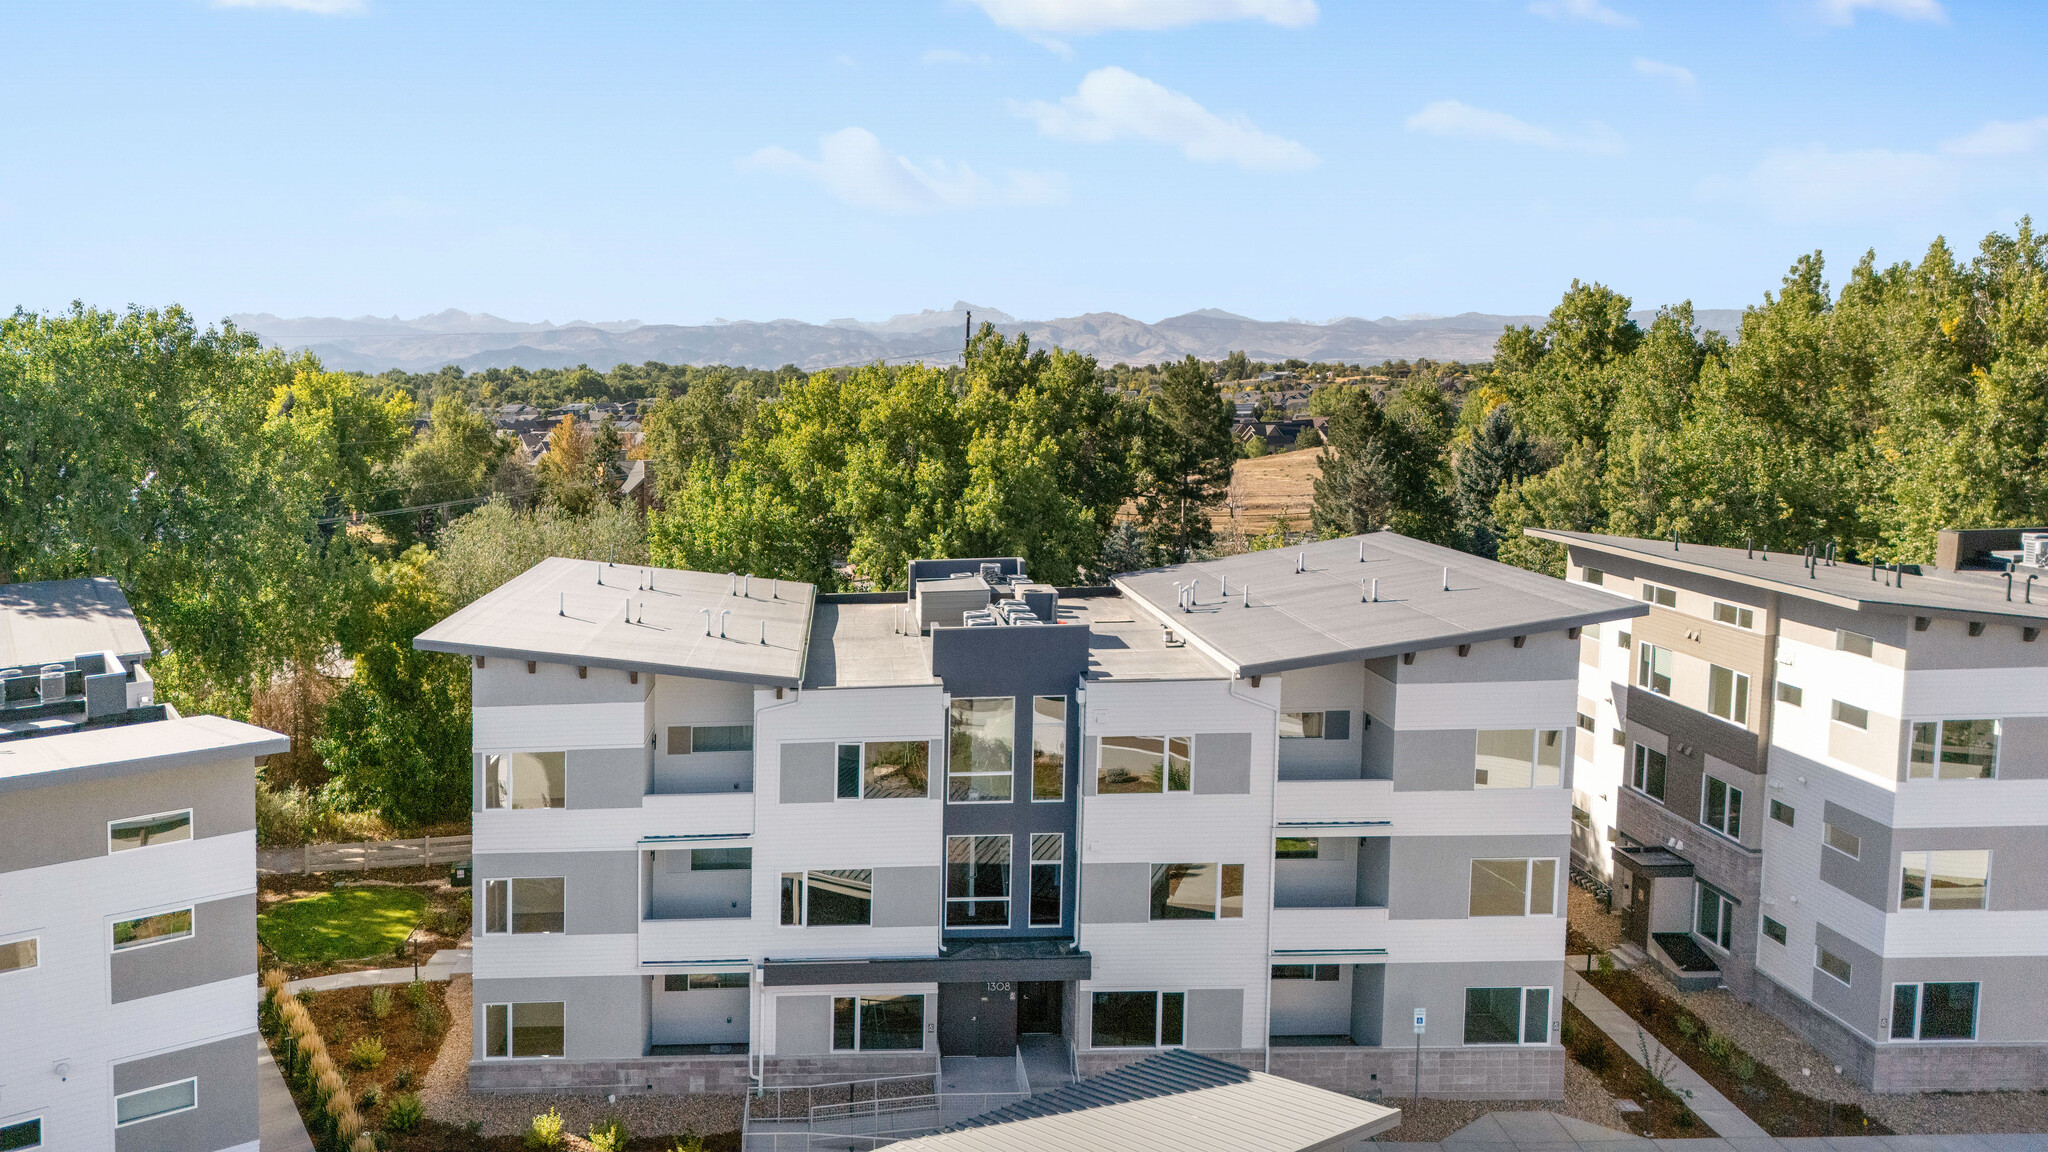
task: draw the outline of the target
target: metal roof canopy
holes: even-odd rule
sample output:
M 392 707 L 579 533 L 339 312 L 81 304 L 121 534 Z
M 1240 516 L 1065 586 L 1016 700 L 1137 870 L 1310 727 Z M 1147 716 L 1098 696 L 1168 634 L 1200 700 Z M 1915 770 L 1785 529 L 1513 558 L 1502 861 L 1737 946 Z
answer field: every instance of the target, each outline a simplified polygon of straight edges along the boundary
M 112 651 L 129 664 L 148 659 L 153 652 L 120 586 L 113 578 L 101 576 L 0 586 L 0 668 L 69 662 L 79 654 Z
M 561 558 L 546 559 L 425 631 L 413 643 L 418 650 L 592 666 L 784 687 L 800 684 L 808 646 L 815 587 L 805 583 Z
M 1119 578 L 1116 585 L 1165 625 L 1185 634 L 1241 677 L 1558 630 L 1647 614 L 1647 608 L 1597 590 L 1384 531 L 1376 533 L 1132 573 Z M 1193 606 L 1182 610 L 1175 585 L 1197 582 Z M 1378 601 L 1370 600 L 1377 579 Z
M 952 1125 L 935 1134 L 893 1144 L 901 1152 L 1023 1152 L 1057 1148 L 1065 1152 L 1317 1152 L 1344 1147 L 1397 1126 L 1399 1110 L 1243 1067 L 1183 1049 L 1173 1049 Z

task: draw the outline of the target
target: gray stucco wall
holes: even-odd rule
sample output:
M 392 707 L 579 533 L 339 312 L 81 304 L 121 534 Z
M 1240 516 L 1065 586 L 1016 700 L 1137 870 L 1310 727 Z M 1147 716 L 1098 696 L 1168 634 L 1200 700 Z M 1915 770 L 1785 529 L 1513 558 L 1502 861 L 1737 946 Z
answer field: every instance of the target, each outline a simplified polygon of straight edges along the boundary
M 109 959 L 111 998 L 116 1003 L 256 974 L 256 898 L 252 894 L 196 904 L 193 915 L 193 935 L 184 939 L 111 953 Z
M 1234 1050 L 1242 1047 L 1244 1019 L 1244 990 L 1240 988 L 1224 989 L 1194 989 L 1187 992 L 1185 1008 L 1185 1041 L 1188 1048 L 1198 1050 Z
M 1141 923 L 1150 920 L 1150 865 L 1145 863 L 1085 863 L 1083 867 L 1081 920 L 1086 923 Z
M 114 1065 L 113 1090 L 116 1095 L 197 1077 L 197 1107 L 190 1111 L 136 1123 L 114 1130 L 115 1152 L 159 1152 L 166 1149 L 209 1151 L 255 1142 L 258 1138 L 257 1056 L 262 1043 L 253 1030 L 246 1034 Z
M 194 839 L 243 832 L 255 828 L 253 759 L 247 758 L 9 792 L 0 807 L 0 873 L 108 855 L 110 821 L 192 808 Z M 176 843 L 132 851 L 176 853 Z
M 563 1002 L 565 1007 L 565 1054 L 567 1059 L 612 1059 L 644 1056 L 648 1034 L 648 992 L 645 978 L 636 974 L 615 976 L 476 979 L 473 986 L 474 1059 L 482 1059 L 485 1036 L 484 1006 L 499 1003 Z
M 816 1055 L 830 1052 L 831 997 L 822 995 L 782 995 L 775 998 L 776 1039 L 775 1054 L 781 1056 Z
M 873 905 L 871 911 L 871 927 L 915 927 L 934 926 L 939 923 L 941 869 L 937 866 L 878 868 L 873 870 Z
M 1349 1031 L 1354 1043 L 1364 1046 L 1376 1046 L 1384 1043 L 1386 964 L 1353 964 L 1349 1026 Z
M 620 749 L 572 749 L 567 751 L 565 761 L 566 807 L 573 809 L 624 808 L 640 808 L 648 783 L 648 750 L 643 748 Z
M 1558 858 L 1553 898 L 1555 914 L 1562 916 L 1569 836 L 1561 831 L 1555 835 L 1436 837 L 1393 837 L 1389 846 L 1391 878 L 1388 902 L 1388 919 L 1432 919 L 1465 918 L 1469 915 L 1471 861 L 1475 859 Z
M 1194 737 L 1191 789 L 1195 794 L 1247 794 L 1250 790 L 1251 737 L 1249 733 L 1207 733 Z
M 1398 791 L 1473 791 L 1477 732 L 1472 729 L 1445 730 L 1397 730 L 1393 735 L 1393 790 Z
M 490 656 L 481 670 L 470 660 L 473 703 L 477 707 L 635 702 L 645 700 L 652 689 L 655 676 L 642 672 L 638 684 L 632 683 L 629 672 L 591 666 L 586 677 L 578 678 L 576 665 L 538 662 L 533 673 L 527 673 L 525 660 Z
M 482 933 L 485 908 L 482 882 L 488 879 L 526 877 L 560 877 L 564 879 L 564 931 L 569 934 L 615 934 L 639 931 L 639 852 L 630 851 L 479 854 L 473 858 L 474 930 Z
M 829 742 L 783 743 L 780 748 L 779 803 L 831 803 L 836 798 L 836 744 Z
M 1824 844 L 1821 850 L 1820 876 L 1823 881 L 1881 910 L 1889 909 L 1895 901 L 1895 893 L 1890 892 L 1893 861 L 1890 828 L 1829 800 L 1823 808 L 1826 823 L 1858 836 L 1861 840 L 1859 856 L 1854 859 Z
M 1851 964 L 1851 982 L 1846 986 L 1835 977 L 1818 969 L 1818 955 L 1808 958 L 1812 971 L 1813 1002 L 1867 1037 L 1875 1039 L 1881 1036 L 1878 1022 L 1888 1006 L 1889 986 L 1884 982 L 1881 958 L 1823 924 L 1816 923 L 1816 944 Z

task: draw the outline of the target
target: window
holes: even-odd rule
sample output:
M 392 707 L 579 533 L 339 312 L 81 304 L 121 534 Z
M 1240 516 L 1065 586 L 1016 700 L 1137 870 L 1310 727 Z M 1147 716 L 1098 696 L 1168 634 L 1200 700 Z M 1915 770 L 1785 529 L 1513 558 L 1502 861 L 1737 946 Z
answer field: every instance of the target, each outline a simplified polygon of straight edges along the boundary
M 0 944 L 0 973 L 25 970 L 37 967 L 39 963 L 39 937 L 30 937 Z
M 1670 696 L 1673 663 L 1672 652 L 1668 649 L 1645 643 L 1640 648 L 1637 685 L 1660 695 Z
M 1551 995 L 1549 987 L 1507 988 L 1467 988 L 1466 993 L 1464 1039 L 1465 1044 L 1543 1044 L 1548 1040 Z
M 1976 982 L 1930 982 L 1922 984 L 1895 984 L 1893 991 L 1890 1037 L 1895 1040 L 1970 1040 L 1975 1038 L 1979 988 Z
M 565 1055 L 565 1002 L 533 1002 L 529 1003 L 491 1004 L 485 1005 L 485 1057 L 504 1058 L 561 1057 Z
M 1015 699 L 1007 697 L 954 699 L 951 703 L 951 735 L 948 764 L 948 801 L 953 802 L 994 802 L 1011 800 L 1014 768 Z
M 1582 628 L 1582 633 L 1586 638 L 1596 641 L 1600 639 L 1602 635 L 1601 625 L 1598 623 L 1584 625 Z
M 1617 647 L 1628 651 L 1632 646 L 1632 633 L 1628 631 L 1617 631 Z
M 734 870 L 752 870 L 751 848 L 708 848 L 710 849 L 690 849 L 690 870 L 694 872 Z
M 1582 581 L 1592 585 L 1604 585 L 1604 571 L 1597 568 L 1587 567 L 1582 569 Z
M 1611 731 L 1611 743 L 1618 747 L 1625 747 L 1627 743 L 1626 733 L 1621 729 L 1615 729 Z
M 485 761 L 485 806 L 489 808 L 532 809 L 565 807 L 565 752 L 519 752 L 488 755 Z
M 0 1126 L 0 1152 L 15 1152 L 13 1150 L 34 1149 L 42 1146 L 40 1117 Z
M 1772 819 L 1788 827 L 1795 826 L 1796 811 L 1793 807 L 1775 799 L 1769 802 L 1769 814 Z
M 1041 696 L 1033 700 L 1033 801 L 1063 801 L 1066 770 L 1067 705 L 1065 697 Z
M 1592 827 L 1590 812 L 1574 803 L 1571 810 L 1572 819 L 1574 824 L 1579 827 L 1590 831 Z
M 952 836 L 947 838 L 946 924 L 950 927 L 1008 927 L 1010 920 L 1011 836 L 1004 835 Z
M 871 922 L 872 896 L 872 869 L 840 869 L 785 873 L 781 877 L 781 924 L 795 926 L 830 926 L 865 925 Z
M 1171 863 L 1152 865 L 1151 920 L 1213 920 L 1221 918 L 1241 918 L 1243 914 L 1243 864 Z
M 668 755 L 686 755 L 706 753 L 752 751 L 754 726 L 750 724 L 725 725 L 670 726 L 667 731 L 667 744 L 666 751 Z
M 1475 736 L 1474 788 L 1508 788 L 1555 787 L 1560 784 L 1563 743 L 1561 730 L 1481 730 Z
M 735 972 L 679 974 L 664 975 L 663 990 L 669 992 L 722 989 L 742 989 L 750 987 L 750 972 Z
M 1832 718 L 1836 722 L 1860 729 L 1868 729 L 1868 709 L 1851 705 L 1836 699 L 1832 706 Z
M 1473 917 L 1543 915 L 1554 915 L 1557 860 L 1539 859 L 1475 859 L 1471 861 L 1468 914 Z
M 2000 724 L 1996 719 L 1950 720 L 1916 722 L 1912 726 L 1912 741 L 1909 754 L 1908 775 L 1909 779 L 1989 779 L 1995 776 Z
M 1284 837 L 1275 839 L 1275 859 L 1319 859 L 1319 838 L 1289 838 Z
M 1098 792 L 1104 794 L 1186 792 L 1191 790 L 1191 736 L 1105 736 L 1100 739 L 1098 762 Z
M 1642 600 L 1669 608 L 1676 608 L 1676 593 L 1674 589 L 1660 586 L 1645 582 L 1642 589 L 1641 596 Z
M 1762 935 L 1782 946 L 1787 944 L 1788 938 L 1787 930 L 1784 924 L 1766 915 L 1761 918 Z
M 1595 732 L 1597 728 L 1596 722 L 1593 716 L 1583 713 L 1576 713 L 1576 721 L 1579 728 L 1588 732 Z
M 1838 628 L 1836 636 L 1836 649 L 1860 656 L 1871 657 L 1874 651 L 1874 639 L 1870 636 Z
M 186 908 L 133 919 L 117 921 L 112 925 L 113 950 L 119 951 L 165 943 L 193 936 L 193 908 Z
M 1900 910 L 1980 910 L 1986 907 L 1990 852 L 1978 850 L 1902 852 Z
M 1803 692 L 1800 687 L 1781 681 L 1776 686 L 1776 697 L 1778 701 L 1793 707 L 1803 707 Z
M 1743 792 L 1712 776 L 1705 776 L 1703 780 L 1702 824 L 1727 836 L 1740 840 Z
M 894 1051 L 923 1049 L 925 998 L 920 994 L 879 996 L 841 997 L 833 998 L 833 1050 L 838 1051 Z
M 1713 619 L 1718 622 L 1744 629 L 1752 629 L 1754 615 L 1752 609 L 1720 602 L 1715 602 L 1713 606 Z
M 1667 758 L 1665 753 L 1637 743 L 1631 783 L 1635 789 L 1660 801 L 1664 800 Z
M 1827 846 L 1852 858 L 1860 858 L 1860 837 L 1834 825 L 1824 822 L 1823 827 L 1823 841 Z
M 192 809 L 176 812 L 109 822 L 109 852 L 115 852 L 173 842 L 188 841 L 192 835 Z
M 184 1080 L 117 1096 L 115 1101 L 117 1128 L 196 1109 L 197 1105 L 197 1078 L 188 1078 Z
M 1849 961 L 1829 951 L 1824 947 L 1816 944 L 1816 968 L 1846 985 L 1851 985 L 1852 967 Z
M 1098 1048 L 1175 1046 L 1183 1043 L 1185 994 L 1178 992 L 1135 991 L 1131 992 L 1094 992 L 1092 998 L 1091 1045 Z
M 1746 724 L 1750 689 L 1750 676 L 1715 665 L 1710 665 L 1709 690 L 1709 710 L 1711 714 L 1738 724 Z
M 1734 901 L 1722 893 L 1704 884 L 1695 882 L 1698 892 L 1694 932 L 1697 936 L 1725 951 L 1732 948 L 1732 929 L 1735 907 Z
M 926 798 L 929 794 L 929 744 L 923 741 L 877 741 L 839 744 L 837 752 L 836 796 L 841 799 Z
M 1279 714 L 1279 736 L 1283 739 L 1295 738 L 1310 739 L 1321 739 L 1324 734 L 1324 713 L 1320 711 L 1308 712 L 1284 712 Z
M 565 878 L 485 879 L 485 932 L 523 934 L 564 932 Z
M 1034 833 L 1031 837 L 1031 852 L 1029 924 L 1033 926 L 1059 926 L 1063 921 L 1063 891 L 1064 835 L 1057 833 Z

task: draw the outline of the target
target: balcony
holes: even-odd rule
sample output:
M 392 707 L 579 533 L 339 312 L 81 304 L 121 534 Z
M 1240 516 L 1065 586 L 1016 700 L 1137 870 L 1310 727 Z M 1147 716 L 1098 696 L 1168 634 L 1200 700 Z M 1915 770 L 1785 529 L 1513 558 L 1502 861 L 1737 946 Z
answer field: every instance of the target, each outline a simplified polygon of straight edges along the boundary
M 704 918 L 700 919 L 646 919 L 639 926 L 638 954 L 643 970 L 656 971 L 666 965 L 699 965 L 729 962 L 747 964 L 760 949 L 756 942 L 759 935 L 751 919 L 735 918 Z
M 1383 906 L 1370 906 L 1274 908 L 1271 920 L 1271 948 L 1277 963 L 1284 956 L 1343 955 L 1357 955 L 1386 949 L 1388 909 Z
M 727 792 L 650 794 L 642 798 L 642 835 L 650 840 L 675 837 L 746 836 L 754 832 L 755 798 L 750 791 Z
M 1289 780 L 1283 777 L 1276 788 L 1275 819 L 1277 825 L 1330 825 L 1348 823 L 1371 825 L 1389 821 L 1393 814 L 1393 781 L 1383 779 Z
M 642 918 L 647 921 L 745 921 L 752 916 L 752 848 L 713 843 L 700 846 L 656 849 L 643 853 L 643 889 L 647 895 Z
M 656 756 L 649 795 L 750 794 L 753 788 L 753 754 L 750 750 L 733 752 L 703 753 L 686 756 Z

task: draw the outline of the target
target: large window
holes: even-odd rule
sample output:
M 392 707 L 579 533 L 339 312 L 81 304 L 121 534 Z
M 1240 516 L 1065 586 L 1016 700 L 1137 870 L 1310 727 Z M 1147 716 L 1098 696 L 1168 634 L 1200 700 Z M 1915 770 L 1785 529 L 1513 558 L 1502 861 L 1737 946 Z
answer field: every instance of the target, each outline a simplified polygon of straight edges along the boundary
M 0 1125 L 0 1152 L 14 1152 L 18 1150 L 42 1148 L 41 1117 Z
M 1644 642 L 1640 647 L 1638 666 L 1637 685 L 1656 694 L 1670 696 L 1672 687 L 1673 657 L 1671 650 Z
M 565 808 L 566 787 L 565 752 L 517 752 L 487 755 L 485 759 L 485 807 L 495 809 Z
M 1150 920 L 1211 920 L 1243 917 L 1243 864 L 1168 863 L 1152 865 L 1152 881 Z
M 929 794 L 929 744 L 923 741 L 871 741 L 864 743 L 845 743 L 838 745 L 836 795 L 842 799 L 926 798 Z
M 1740 839 L 1743 795 L 1742 791 L 1715 777 L 1707 776 L 1703 778 L 1701 823 L 1731 838 Z
M 0 973 L 25 970 L 37 967 L 39 963 L 39 937 L 29 938 L 0 943 Z
M 1910 779 L 1987 779 L 1995 777 L 2000 724 L 1994 719 L 1917 721 L 1912 726 L 1912 741 L 1909 754 L 1908 775 Z
M 1715 665 L 1710 665 L 1709 688 L 1709 710 L 1711 714 L 1737 724 L 1746 724 L 1750 692 L 1750 676 Z
M 1667 758 L 1665 753 L 1637 743 L 1635 750 L 1631 784 L 1635 789 L 1660 801 L 1664 800 Z
M 1065 697 L 1041 696 L 1033 699 L 1033 801 L 1063 801 L 1066 770 L 1067 705 Z
M 1034 926 L 1059 926 L 1063 921 L 1063 893 L 1064 835 L 1057 833 L 1033 833 L 1031 837 L 1031 844 L 1029 925 Z
M 1823 821 L 1823 841 L 1826 846 L 1853 859 L 1860 858 L 1860 836 Z
M 1976 1033 L 1979 986 L 1976 982 L 1929 982 L 1918 984 L 1895 984 L 1893 990 L 1890 1037 L 1895 1040 L 1973 1040 Z
M 946 922 L 949 927 L 977 927 L 1004 928 L 1009 926 L 1012 846 L 1011 835 L 949 836 L 947 840 Z
M 1832 952 L 1817 943 L 1815 966 L 1822 972 L 1846 985 L 1852 983 L 1852 965 L 1848 960 Z
M 865 925 L 871 923 L 872 898 L 872 869 L 838 869 L 785 873 L 781 874 L 781 924 L 793 926 L 828 926 Z
M 485 932 L 521 934 L 560 933 L 564 932 L 565 878 L 549 878 L 485 879 Z
M 112 946 L 115 952 L 165 943 L 193 936 L 193 909 L 188 907 L 138 918 L 116 921 L 112 926 Z
M 1091 1046 L 1099 1048 L 1176 1046 L 1184 1043 L 1185 994 L 1180 992 L 1125 991 L 1092 993 Z
M 1501 988 L 1467 988 L 1466 993 L 1464 1040 L 1466 1044 L 1542 1044 L 1548 1041 L 1552 989 L 1545 987 L 1505 987 Z
M 485 1005 L 485 1056 L 499 1058 L 563 1057 L 565 1053 L 565 1002 L 532 1002 L 527 1003 L 491 1004 Z
M 1733 900 L 1717 890 L 1702 883 L 1696 883 L 1698 894 L 1694 931 L 1697 936 L 1725 951 L 1732 949 L 1732 929 L 1736 905 Z
M 187 810 L 109 822 L 109 852 L 115 852 L 173 842 L 190 841 L 192 834 L 192 810 Z
M 1557 859 L 1475 859 L 1471 861 L 1468 914 L 1472 917 L 1554 915 Z
M 1306 859 L 1311 860 L 1319 858 L 1320 839 L 1315 837 L 1281 837 L 1275 839 L 1275 859 Z
M 920 994 L 838 997 L 833 998 L 833 1050 L 838 1051 L 897 1051 L 922 1049 L 924 1040 L 925 997 Z
M 1990 852 L 1979 850 L 1902 852 L 1900 910 L 1976 910 L 1986 908 Z
M 1561 730 L 1516 730 L 1481 730 L 1475 735 L 1474 788 L 1559 787 L 1564 743 Z
M 753 747 L 753 725 L 749 724 L 724 725 L 670 726 L 667 731 L 666 754 L 671 755 L 685 755 L 722 752 L 750 751 Z
M 948 800 L 952 802 L 994 802 L 1011 800 L 1014 774 L 1015 699 L 1008 697 L 988 698 L 955 698 L 951 703 L 951 732 L 948 761 Z
M 197 1081 L 195 1077 L 125 1094 L 115 1097 L 117 1128 L 197 1109 Z
M 1278 718 L 1278 734 L 1280 738 L 1319 739 L 1324 738 L 1324 725 L 1325 715 L 1321 710 L 1300 712 L 1281 712 Z
M 1191 790 L 1191 760 L 1192 738 L 1185 736 L 1105 736 L 1100 739 L 1098 755 L 1098 793 L 1105 794 L 1187 792 Z

